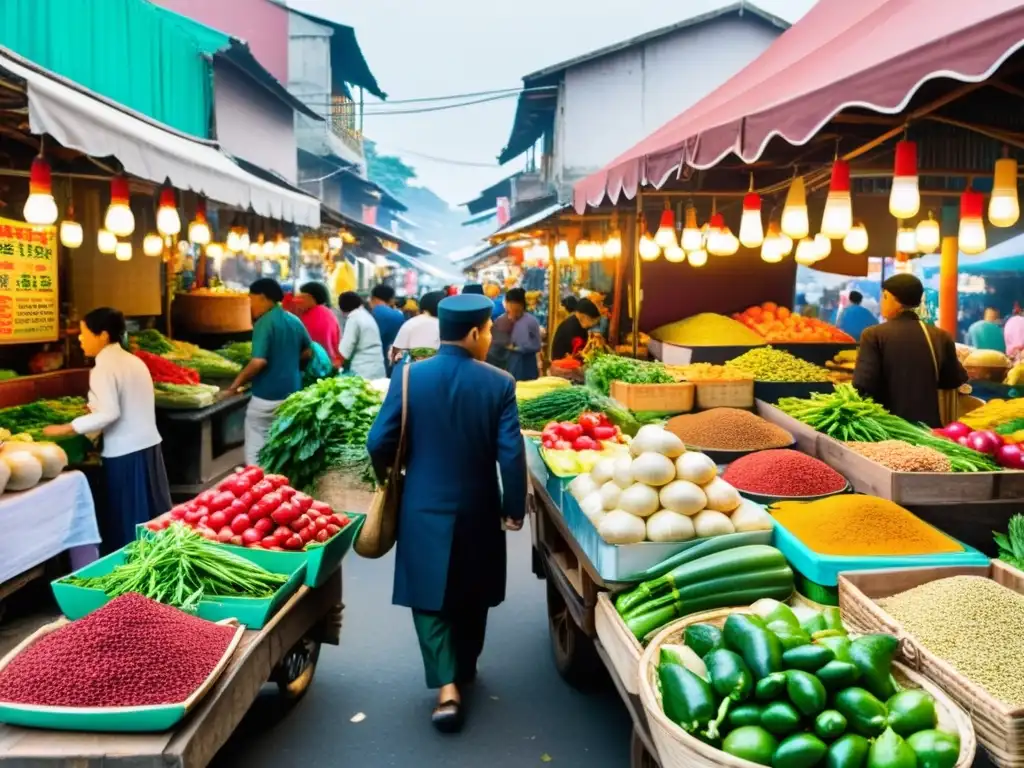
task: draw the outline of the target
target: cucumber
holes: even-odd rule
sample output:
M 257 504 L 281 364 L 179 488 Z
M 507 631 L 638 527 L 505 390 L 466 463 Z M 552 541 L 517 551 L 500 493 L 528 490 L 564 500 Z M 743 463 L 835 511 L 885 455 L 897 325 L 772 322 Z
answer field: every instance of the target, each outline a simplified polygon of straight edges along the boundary
M 732 551 L 737 548 L 728 536 L 718 536 L 710 538 L 663 561 L 645 571 L 637 573 L 630 577 L 629 581 L 636 582 L 644 582 L 659 578 L 678 567 L 710 555 L 727 550 Z

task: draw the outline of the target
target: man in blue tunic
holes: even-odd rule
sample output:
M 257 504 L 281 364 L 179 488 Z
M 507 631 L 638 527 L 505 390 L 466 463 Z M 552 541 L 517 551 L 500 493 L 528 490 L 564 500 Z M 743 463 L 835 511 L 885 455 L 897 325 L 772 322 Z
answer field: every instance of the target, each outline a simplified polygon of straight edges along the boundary
M 441 346 L 435 357 L 410 364 L 406 431 L 405 484 L 399 517 L 393 603 L 411 608 L 425 668 L 428 687 L 440 689 L 432 721 L 441 732 L 456 732 L 464 723 L 459 688 L 475 680 L 477 659 L 483 647 L 488 609 L 499 605 L 505 598 L 506 566 L 505 530 L 520 530 L 524 519 L 527 488 L 525 455 L 512 376 L 484 362 L 491 342 L 492 301 L 477 293 L 445 298 L 437 305 Z M 400 380 L 393 383 L 368 438 L 367 447 L 379 478 L 393 465 L 401 430 L 402 389 Z

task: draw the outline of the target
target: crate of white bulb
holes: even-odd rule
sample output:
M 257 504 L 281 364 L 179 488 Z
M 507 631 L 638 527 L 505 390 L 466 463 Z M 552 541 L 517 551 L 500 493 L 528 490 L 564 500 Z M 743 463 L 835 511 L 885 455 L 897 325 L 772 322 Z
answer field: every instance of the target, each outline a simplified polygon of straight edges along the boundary
M 629 454 L 600 460 L 589 473 L 578 475 L 568 484 L 561 508 L 571 533 L 605 582 L 629 582 L 644 571 L 678 553 L 712 537 L 729 537 L 733 546 L 772 543 L 772 520 L 763 506 L 742 498 L 735 488 L 719 477 L 716 463 L 703 453 L 688 451 L 680 439 L 658 425 L 643 426 L 630 444 Z

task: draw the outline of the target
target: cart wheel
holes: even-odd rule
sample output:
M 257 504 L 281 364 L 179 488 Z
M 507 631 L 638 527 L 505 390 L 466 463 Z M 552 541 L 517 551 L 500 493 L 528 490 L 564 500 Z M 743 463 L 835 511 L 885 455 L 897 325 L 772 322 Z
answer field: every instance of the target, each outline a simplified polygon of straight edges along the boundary
M 544 558 L 538 549 L 535 547 L 531 549 L 532 571 L 533 573 L 538 579 L 543 580 L 546 578 L 546 574 Z
M 562 678 L 572 686 L 582 690 L 588 690 L 596 687 L 601 678 L 601 664 L 592 640 L 586 636 L 575 622 L 553 580 L 548 577 L 547 584 L 547 604 L 549 619 L 549 629 L 555 666 Z
M 632 731 L 630 753 L 630 768 L 659 768 L 658 763 L 648 750 L 635 726 Z
M 288 702 L 297 702 L 305 693 L 313 680 L 322 643 L 304 637 L 285 655 L 273 672 L 271 680 L 277 684 L 280 693 Z

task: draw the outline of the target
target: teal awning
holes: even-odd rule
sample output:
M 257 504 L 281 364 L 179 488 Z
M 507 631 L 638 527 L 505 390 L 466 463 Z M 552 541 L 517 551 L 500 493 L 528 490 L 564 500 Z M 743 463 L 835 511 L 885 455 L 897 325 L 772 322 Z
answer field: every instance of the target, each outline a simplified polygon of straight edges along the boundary
M 968 255 L 960 253 L 958 259 L 958 272 L 982 276 L 1000 273 L 1011 273 L 1018 272 L 1024 274 L 1024 233 L 1010 238 L 990 248 L 978 255 Z M 926 274 L 939 269 L 941 256 L 937 255 L 929 255 L 918 260 L 918 264 Z

